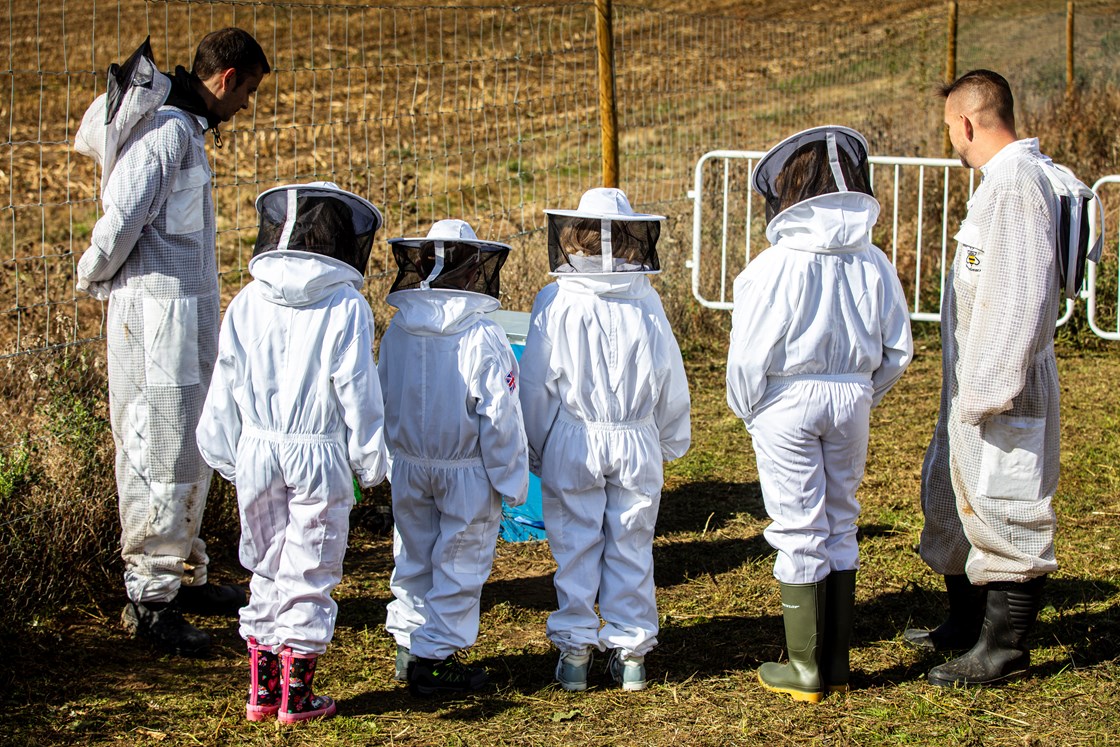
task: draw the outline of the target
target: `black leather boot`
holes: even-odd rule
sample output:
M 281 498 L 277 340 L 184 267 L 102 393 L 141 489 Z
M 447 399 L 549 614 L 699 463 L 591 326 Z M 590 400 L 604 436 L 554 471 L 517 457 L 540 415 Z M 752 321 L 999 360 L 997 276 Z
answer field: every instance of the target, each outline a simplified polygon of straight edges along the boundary
M 944 577 L 949 601 L 949 614 L 947 619 L 935 629 L 925 629 L 911 628 L 904 631 L 903 638 L 906 643 L 917 649 L 930 652 L 949 652 L 966 651 L 976 644 L 981 630 L 985 613 L 986 586 L 975 586 L 963 575 L 948 575 Z
M 1041 597 L 1045 576 L 1022 582 L 994 582 L 988 585 L 986 612 L 979 640 L 974 647 L 962 656 L 933 668 L 928 675 L 929 683 L 940 686 L 994 684 L 1017 676 L 1027 671 L 1030 661 L 1030 650 L 1027 644 L 1027 638 L 1041 606 Z

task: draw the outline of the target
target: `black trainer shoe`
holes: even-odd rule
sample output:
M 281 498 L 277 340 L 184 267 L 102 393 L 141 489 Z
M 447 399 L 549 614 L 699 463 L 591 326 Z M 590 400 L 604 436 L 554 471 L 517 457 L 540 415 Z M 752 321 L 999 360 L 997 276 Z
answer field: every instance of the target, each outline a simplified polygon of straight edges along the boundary
M 410 694 L 421 697 L 438 694 L 463 693 L 481 690 L 489 683 L 489 676 L 484 668 L 466 666 L 453 655 L 443 660 L 427 659 L 418 657 L 408 663 L 407 676 Z
M 122 622 L 128 631 L 136 637 L 148 641 L 165 652 L 191 657 L 202 657 L 208 654 L 211 640 L 208 634 L 194 627 L 184 620 L 182 613 L 175 601 L 159 603 L 138 603 L 130 601 L 125 607 L 122 613 Z
M 216 585 L 208 582 L 202 585 L 192 586 L 181 585 L 175 600 L 183 612 L 208 616 L 237 616 L 240 609 L 249 602 L 244 587 L 233 585 Z

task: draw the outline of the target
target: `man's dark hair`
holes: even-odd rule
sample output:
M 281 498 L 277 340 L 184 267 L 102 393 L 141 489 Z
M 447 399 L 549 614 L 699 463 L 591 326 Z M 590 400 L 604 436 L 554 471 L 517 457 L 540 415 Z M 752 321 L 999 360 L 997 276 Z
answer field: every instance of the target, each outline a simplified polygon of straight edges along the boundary
M 1001 124 L 1011 129 L 1015 127 L 1014 106 L 1013 97 L 1009 83 L 1002 75 L 990 70 L 980 69 L 967 72 L 950 84 L 942 84 L 938 89 L 938 94 L 944 99 L 959 91 L 969 95 L 976 103 L 980 112 L 998 119 Z M 990 126 L 992 123 L 981 123 Z
M 197 48 L 192 67 L 192 73 L 201 80 L 206 80 L 231 68 L 236 71 L 236 85 L 240 86 L 244 79 L 257 74 L 264 75 L 270 73 L 270 66 L 265 54 L 259 44 L 248 32 L 236 27 L 228 27 L 207 34 L 200 42 Z

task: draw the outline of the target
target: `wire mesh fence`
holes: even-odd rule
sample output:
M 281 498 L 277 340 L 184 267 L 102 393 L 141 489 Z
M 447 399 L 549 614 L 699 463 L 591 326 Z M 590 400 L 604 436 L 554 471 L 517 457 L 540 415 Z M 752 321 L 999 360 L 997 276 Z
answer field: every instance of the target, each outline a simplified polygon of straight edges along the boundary
M 390 309 L 382 302 L 392 276 L 386 238 L 424 233 L 433 221 L 451 216 L 469 220 L 480 236 L 515 245 L 504 272 L 503 304 L 524 310 L 547 280 L 543 208 L 572 206 L 600 177 L 594 3 L 365 6 L 340 2 L 244 2 L 236 0 L 74 0 L 32 4 L 9 1 L 0 16 L 0 195 L 0 416 L 7 425 L 0 439 L 0 495 L 8 518 L 0 531 L 5 547 L 34 520 L 93 497 L 111 512 L 113 489 L 103 341 L 105 307 L 74 291 L 75 267 L 100 212 L 95 164 L 73 152 L 72 138 L 86 108 L 105 87 L 105 71 L 150 35 L 159 67 L 187 66 L 202 35 L 225 26 L 238 25 L 256 36 L 273 66 L 251 107 L 225 127 L 223 148 L 211 147 L 222 294 L 225 302 L 248 281 L 247 265 L 256 233 L 255 197 L 280 183 L 329 180 L 371 199 L 387 217 L 370 263 L 366 290 L 382 330 Z M 797 129 L 823 123 L 844 123 L 864 131 L 877 155 L 941 155 L 941 116 L 929 93 L 943 73 L 945 8 L 905 2 L 882 23 L 864 9 L 837 22 L 704 15 L 700 2 L 692 14 L 625 5 L 613 7 L 622 184 L 637 208 L 665 213 L 660 289 L 671 317 L 686 327 L 692 305 L 686 270 L 692 167 L 704 152 L 718 148 L 761 149 Z M 994 3 L 962 14 L 960 71 L 982 65 L 1004 70 L 1029 106 L 1064 89 L 1064 2 Z M 1100 2 L 1087 3 L 1078 23 L 1079 77 L 1088 83 L 1118 82 L 1120 11 Z

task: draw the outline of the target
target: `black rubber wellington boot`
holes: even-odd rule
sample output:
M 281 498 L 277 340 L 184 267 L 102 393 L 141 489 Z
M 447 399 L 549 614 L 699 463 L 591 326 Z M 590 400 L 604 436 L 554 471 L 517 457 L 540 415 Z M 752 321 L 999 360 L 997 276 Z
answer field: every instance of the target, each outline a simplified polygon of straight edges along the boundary
M 910 628 L 904 631 L 903 638 L 906 643 L 917 649 L 930 652 L 952 652 L 967 651 L 975 645 L 979 637 L 984 618 L 987 587 L 973 585 L 965 574 L 944 576 L 949 602 L 949 614 L 947 619 L 935 629 Z
M 249 602 L 244 587 L 230 584 L 218 585 L 207 582 L 196 586 L 181 585 L 175 599 L 181 610 L 188 613 L 209 616 L 238 616 L 239 610 Z
M 826 578 L 826 584 L 823 644 L 820 664 L 822 687 L 826 692 L 844 693 L 849 691 L 850 667 L 850 645 L 854 622 L 856 570 L 832 571 Z
M 211 641 L 210 636 L 187 622 L 175 601 L 158 603 L 154 602 L 138 603 L 130 601 L 125 607 L 122 613 L 122 623 L 134 636 L 150 642 L 165 652 L 191 657 L 202 657 L 208 653 Z
M 1041 605 L 1041 597 L 1045 576 L 1022 583 L 1008 582 L 994 582 L 988 585 L 986 612 L 979 640 L 974 647 L 962 656 L 933 668 L 928 675 L 929 683 L 943 687 L 958 685 L 991 685 L 1016 677 L 1027 671 L 1030 661 L 1030 650 L 1027 644 L 1027 639 Z

